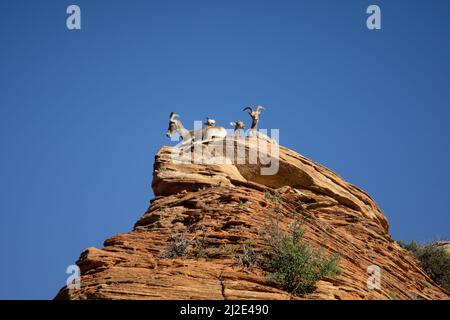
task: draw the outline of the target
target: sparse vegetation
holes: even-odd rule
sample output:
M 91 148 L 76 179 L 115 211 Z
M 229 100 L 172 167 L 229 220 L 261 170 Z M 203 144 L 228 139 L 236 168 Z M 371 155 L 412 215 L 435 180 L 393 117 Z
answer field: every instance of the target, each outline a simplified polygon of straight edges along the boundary
M 409 243 L 398 241 L 399 245 L 413 253 L 416 257 L 421 263 L 424 270 L 435 282 L 448 291 L 450 291 L 450 254 L 448 253 L 441 247 L 436 243 L 427 244 L 421 245 L 413 241 Z
M 290 233 L 287 234 L 282 231 L 277 224 L 271 224 L 268 235 L 269 252 L 266 258 L 265 265 L 269 273 L 269 278 L 280 284 L 285 290 L 294 294 L 302 294 L 312 292 L 315 287 L 315 283 L 325 277 L 331 277 L 339 275 L 341 271 L 338 266 L 339 262 L 339 255 L 328 257 L 324 256 L 322 250 L 315 250 L 303 240 L 305 231 L 301 228 L 299 222 L 295 221 L 291 226 Z
M 177 234 L 171 236 L 169 241 L 169 245 L 167 247 L 165 251 L 160 254 L 160 257 L 165 258 L 176 258 L 180 257 L 184 255 L 190 242 L 186 239 L 186 235 L 184 234 Z
M 271 201 L 272 202 L 279 202 L 280 198 L 280 196 L 277 192 L 271 193 L 269 191 L 265 191 L 264 194 L 265 198 Z
M 240 200 L 238 204 L 238 207 L 242 207 L 246 205 L 247 203 L 247 201 Z
M 193 248 L 190 255 L 194 257 L 201 258 L 206 257 L 207 255 L 207 250 L 206 245 L 207 241 L 206 240 L 206 236 L 204 232 L 201 236 L 202 237 L 192 239 L 191 243 L 193 247 Z
M 226 244 L 222 246 L 222 252 L 225 254 L 234 254 L 239 250 L 240 246 L 235 244 Z
M 245 268 L 249 268 L 256 267 L 260 265 L 261 257 L 261 255 L 257 254 L 254 250 L 251 244 L 245 243 L 243 244 L 242 245 L 242 252 L 236 255 L 238 262 L 237 264 Z
M 388 293 L 388 296 L 390 300 L 399 300 L 398 296 L 394 291 L 393 293 L 392 291 Z
M 259 234 L 266 243 L 264 250 L 256 250 L 251 243 L 227 244 L 208 249 L 208 241 L 204 229 L 197 229 L 197 235 L 188 238 L 186 233 L 171 236 L 166 249 L 159 256 L 163 258 L 217 258 L 224 255 L 234 255 L 238 265 L 244 268 L 259 268 L 267 274 L 268 279 L 277 283 L 285 290 L 293 294 L 300 295 L 311 292 L 315 289 L 316 282 L 326 277 L 333 277 L 340 274 L 339 263 L 339 255 L 328 256 L 320 249 L 313 248 L 303 239 L 305 232 L 298 219 L 295 219 L 288 232 L 283 232 L 278 225 L 282 221 L 283 216 L 278 213 L 276 221 Z
M 418 251 L 419 249 L 419 245 L 414 241 L 412 241 L 409 243 L 402 241 L 398 241 L 398 244 L 403 248 L 407 250 L 412 252 L 415 256 Z
M 200 258 L 204 257 L 208 255 L 207 248 L 207 244 L 206 235 L 204 230 L 200 236 L 196 236 L 191 239 L 188 239 L 185 233 L 172 235 L 166 248 L 160 255 L 161 258 L 170 258 L 193 257 Z

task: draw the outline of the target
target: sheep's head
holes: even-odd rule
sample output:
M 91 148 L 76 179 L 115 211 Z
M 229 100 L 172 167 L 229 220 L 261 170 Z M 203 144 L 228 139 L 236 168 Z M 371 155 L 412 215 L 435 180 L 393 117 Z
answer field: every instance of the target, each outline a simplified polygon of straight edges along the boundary
M 166 136 L 170 138 L 173 134 L 175 132 L 179 129 L 181 128 L 181 123 L 179 119 L 178 120 L 179 115 L 174 113 L 172 111 L 169 117 L 169 125 L 168 129 L 166 133 Z
M 259 119 L 260 111 L 266 109 L 262 106 L 259 105 L 255 107 L 255 109 L 254 111 L 251 107 L 247 107 L 243 109 L 243 111 L 247 111 L 253 120 L 257 120 Z
M 235 131 L 242 129 L 245 129 L 245 125 L 243 121 L 237 121 L 235 122 L 230 122 L 230 125 L 233 126 Z
M 215 120 L 207 117 L 205 122 L 204 125 L 207 126 L 215 126 L 216 122 Z

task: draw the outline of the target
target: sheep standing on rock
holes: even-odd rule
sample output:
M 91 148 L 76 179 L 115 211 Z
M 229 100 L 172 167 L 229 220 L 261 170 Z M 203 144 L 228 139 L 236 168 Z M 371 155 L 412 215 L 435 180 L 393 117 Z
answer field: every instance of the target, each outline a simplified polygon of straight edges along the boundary
M 223 127 L 215 126 L 215 120 L 207 118 L 205 125 L 205 127 L 197 130 L 187 130 L 183 125 L 180 119 L 178 114 L 171 112 L 169 119 L 169 127 L 165 135 L 170 138 L 176 131 L 181 137 L 184 142 L 192 142 L 197 137 L 201 137 L 200 140 L 207 140 L 215 138 L 225 138 L 227 135 L 227 130 Z
M 248 110 L 248 112 L 249 114 L 252 119 L 252 124 L 250 130 L 251 131 L 257 131 L 257 127 L 259 122 L 259 117 L 262 109 L 263 111 L 265 107 L 261 106 L 257 106 L 254 111 L 251 107 L 247 107 L 242 110 L 244 111 Z
M 165 135 L 170 138 L 176 131 L 181 137 L 184 142 L 193 142 L 196 138 L 202 140 L 208 140 L 216 138 L 223 139 L 227 137 L 227 131 L 224 127 L 216 126 L 216 120 L 207 117 L 203 127 L 195 130 L 187 130 L 183 125 L 178 114 L 171 112 L 169 119 L 169 127 Z M 272 143 L 278 143 L 273 139 L 272 139 L 265 134 L 258 131 L 258 122 L 259 124 L 261 110 L 265 108 L 261 106 L 257 106 L 254 110 L 250 107 L 243 108 L 243 111 L 247 111 L 252 119 L 252 123 L 247 135 L 249 137 L 254 137 L 266 140 Z M 245 130 L 245 125 L 243 121 L 238 121 L 229 123 L 234 127 L 233 137 L 241 137 L 241 130 Z
M 186 142 L 192 140 L 193 136 L 193 131 L 188 131 L 190 130 L 185 129 L 180 119 L 179 120 L 179 115 L 173 112 L 171 112 L 169 118 L 169 126 L 167 131 L 166 134 L 167 137 L 171 138 L 174 133 L 177 131 L 181 138 L 182 138 L 183 142 Z
M 251 137 L 255 137 L 261 139 L 266 140 L 272 143 L 277 143 L 276 141 L 265 134 L 261 132 L 258 131 L 258 122 L 259 124 L 261 110 L 262 110 L 266 109 L 262 106 L 258 105 L 254 110 L 250 107 L 247 107 L 242 110 L 244 111 L 248 111 L 249 114 L 252 119 L 252 123 L 251 127 L 248 132 L 248 136 Z
M 227 131 L 224 127 L 218 126 L 216 126 L 216 120 L 207 117 L 206 120 L 204 128 L 202 130 L 202 138 L 203 140 L 207 140 L 215 138 L 225 138 L 227 135 Z

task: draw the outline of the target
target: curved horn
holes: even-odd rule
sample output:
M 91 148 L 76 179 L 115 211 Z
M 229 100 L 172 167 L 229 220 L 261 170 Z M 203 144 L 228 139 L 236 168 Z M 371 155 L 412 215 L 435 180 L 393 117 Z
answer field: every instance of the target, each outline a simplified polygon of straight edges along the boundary
M 176 119 L 173 118 L 178 117 L 179 117 L 179 115 L 173 112 L 172 111 L 169 118 L 171 122 L 172 121 Z
M 244 111 L 249 110 L 249 113 L 253 112 L 252 108 L 250 107 L 246 107 L 241 111 Z
M 262 106 L 259 105 L 256 107 L 256 111 L 259 112 L 261 110 L 263 110 L 266 109 Z

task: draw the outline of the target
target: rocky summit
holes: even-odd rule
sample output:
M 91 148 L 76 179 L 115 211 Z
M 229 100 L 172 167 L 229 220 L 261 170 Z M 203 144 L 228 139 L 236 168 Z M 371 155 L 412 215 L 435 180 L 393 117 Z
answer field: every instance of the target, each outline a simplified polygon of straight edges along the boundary
M 177 147 L 162 147 L 155 156 L 152 186 L 155 197 L 149 207 L 130 232 L 115 235 L 105 241 L 103 249 L 89 248 L 82 252 L 77 264 L 81 272 L 81 289 L 61 288 L 55 299 L 393 299 L 450 299 L 450 294 L 434 283 L 421 268 L 419 261 L 409 252 L 399 246 L 389 235 L 388 221 L 373 199 L 366 193 L 323 166 L 283 146 L 278 146 L 276 174 L 261 175 L 262 162 L 236 161 L 233 156 L 209 152 L 212 143 L 200 143 L 200 150 L 208 152 L 208 161 L 173 161 L 182 151 Z M 341 274 L 336 277 L 324 278 L 317 283 L 313 292 L 299 296 L 291 294 L 272 281 L 262 269 L 242 263 L 244 243 L 250 245 L 257 252 L 264 252 L 267 244 L 262 233 L 274 221 L 285 231 L 297 217 L 302 217 L 305 241 L 313 247 L 321 248 L 328 254 L 339 254 Z M 233 146 L 248 154 L 261 148 L 261 139 L 235 139 Z M 368 287 L 370 266 L 378 266 L 381 270 L 379 288 Z

